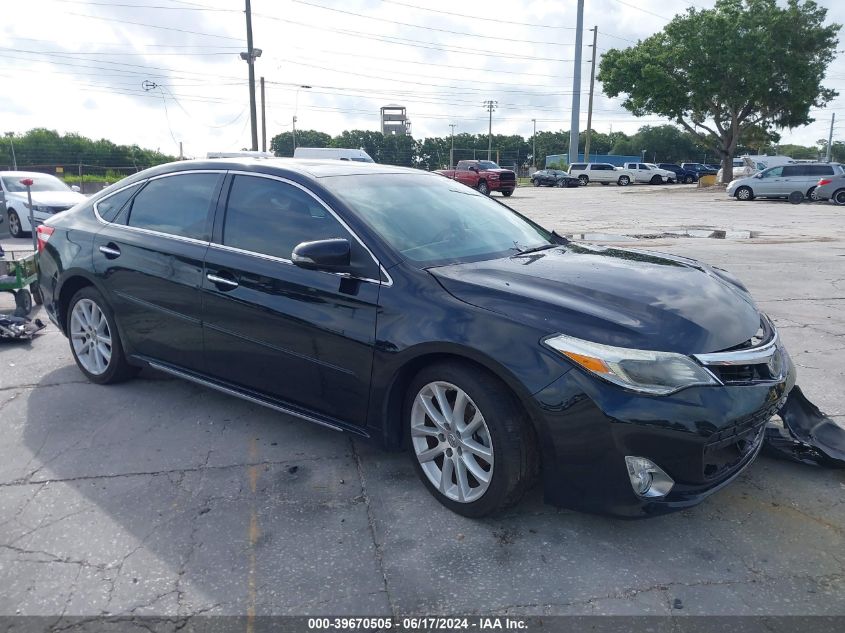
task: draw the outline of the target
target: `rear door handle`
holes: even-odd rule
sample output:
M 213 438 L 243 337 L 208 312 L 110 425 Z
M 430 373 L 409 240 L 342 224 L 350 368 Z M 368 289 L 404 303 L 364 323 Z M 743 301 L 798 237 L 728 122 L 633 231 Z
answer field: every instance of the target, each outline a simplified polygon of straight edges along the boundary
M 114 259 L 120 256 L 121 252 L 119 248 L 111 243 L 107 245 L 103 245 L 99 246 L 99 251 L 109 259 Z
M 207 273 L 207 279 L 217 286 L 221 290 L 230 290 L 238 287 L 238 282 L 233 279 L 219 276 L 211 273 Z

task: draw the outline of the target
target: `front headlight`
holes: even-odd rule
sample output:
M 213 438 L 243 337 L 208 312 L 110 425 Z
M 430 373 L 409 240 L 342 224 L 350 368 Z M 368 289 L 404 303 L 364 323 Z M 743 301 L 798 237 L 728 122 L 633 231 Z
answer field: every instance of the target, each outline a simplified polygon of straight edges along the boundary
M 545 339 L 544 344 L 557 351 L 582 368 L 603 379 L 628 389 L 655 395 L 666 395 L 686 387 L 696 385 L 716 385 L 720 384 L 710 373 L 690 357 L 676 353 L 625 348 L 609 346 L 579 339 L 561 334 Z
M 35 212 L 51 212 L 51 208 L 49 206 L 41 205 L 36 205 L 34 204 L 30 207 L 29 203 L 24 203 L 24 205 L 27 209 L 31 209 Z

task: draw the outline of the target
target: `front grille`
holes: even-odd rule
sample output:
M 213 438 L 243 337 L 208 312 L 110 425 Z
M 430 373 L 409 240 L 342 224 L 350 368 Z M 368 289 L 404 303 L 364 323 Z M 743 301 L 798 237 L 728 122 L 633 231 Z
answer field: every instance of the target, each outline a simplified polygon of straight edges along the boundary
M 711 480 L 719 477 L 731 470 L 755 449 L 761 441 L 766 423 L 776 411 L 776 405 L 755 414 L 738 420 L 733 424 L 713 433 L 705 444 L 703 452 L 702 473 L 705 480 Z
M 70 209 L 72 205 L 68 205 L 64 206 L 54 206 L 50 207 L 50 209 L 52 213 L 56 213 Z
M 501 182 L 515 182 L 515 174 L 512 172 L 502 172 L 498 175 Z
M 768 364 L 749 364 L 746 365 L 709 366 L 710 371 L 724 384 L 741 384 L 760 381 L 776 380 L 780 376 L 773 376 Z

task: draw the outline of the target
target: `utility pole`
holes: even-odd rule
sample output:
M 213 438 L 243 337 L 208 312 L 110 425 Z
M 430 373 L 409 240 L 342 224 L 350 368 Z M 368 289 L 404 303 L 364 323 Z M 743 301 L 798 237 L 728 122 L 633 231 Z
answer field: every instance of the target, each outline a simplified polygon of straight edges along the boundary
M 594 88 L 597 42 L 597 24 L 593 29 L 592 59 L 591 66 L 590 88 L 588 106 L 588 113 L 584 155 L 585 163 L 590 161 L 589 155 L 590 151 L 591 131 L 592 115 L 594 92 Z
M 832 141 L 833 133 L 835 118 L 835 113 L 832 113 L 831 122 L 828 141 L 825 162 L 830 162 L 832 155 Z
M 493 111 L 497 108 L 497 101 L 491 100 L 486 100 L 483 104 L 486 109 L 488 109 L 489 116 L 488 137 L 488 142 L 487 161 L 491 160 L 492 156 L 492 115 Z
M 536 172 L 537 167 L 536 154 L 536 119 L 532 119 L 533 126 L 532 147 L 532 164 Z
M 292 118 L 292 135 L 293 147 L 295 153 L 296 145 L 296 128 L 297 116 L 294 114 Z
M 261 135 L 262 137 L 262 152 L 266 152 L 266 116 L 265 93 L 265 80 L 263 76 L 260 79 L 261 109 L 262 127 Z
M 448 124 L 451 129 L 451 139 L 450 160 L 449 167 L 450 169 L 454 167 L 454 131 L 457 124 Z
M 15 153 L 13 140 L 14 132 L 7 132 L 6 135 L 9 139 L 11 150 L 13 162 L 13 170 L 17 171 L 18 167 L 17 166 L 16 157 Z
M 575 52 L 574 63 L 573 84 L 572 107 L 570 137 L 569 160 L 570 164 L 578 162 L 579 130 L 580 104 L 580 95 L 582 52 L 583 19 L 584 13 L 584 0 L 578 0 L 577 10 Z
M 249 89 L 250 107 L 251 131 L 251 148 L 254 152 L 258 150 L 257 115 L 256 112 L 255 79 L 254 65 L 256 58 L 261 56 L 262 51 L 253 47 L 253 42 L 251 12 L 251 4 L 250 0 L 245 0 L 245 6 L 247 37 L 247 51 L 240 53 L 240 57 L 248 64 Z
M 181 140 L 179 143 L 179 160 L 184 160 L 183 148 L 183 144 Z

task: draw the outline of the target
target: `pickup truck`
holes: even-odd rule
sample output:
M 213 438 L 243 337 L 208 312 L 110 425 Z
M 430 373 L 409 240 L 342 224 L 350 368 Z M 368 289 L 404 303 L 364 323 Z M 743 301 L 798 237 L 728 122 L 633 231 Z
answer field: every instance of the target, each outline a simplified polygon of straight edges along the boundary
M 657 165 L 659 168 L 674 172 L 676 182 L 681 183 L 690 184 L 696 182 L 698 179 L 698 173 L 694 171 L 685 169 L 679 165 L 674 163 L 661 163 Z
M 675 173 L 659 168 L 655 165 L 644 163 L 632 163 L 624 163 L 624 169 L 630 171 L 633 175 L 634 182 L 653 184 L 661 184 L 675 179 Z
M 434 171 L 439 174 L 476 189 L 483 194 L 488 195 L 493 191 L 500 191 L 504 197 L 511 196 L 517 185 L 516 174 L 511 170 L 500 168 L 494 161 L 480 160 L 463 160 L 458 162 L 456 169 Z
M 569 175 L 578 178 L 584 186 L 592 182 L 597 182 L 607 186 L 611 183 L 615 183 L 620 186 L 626 186 L 632 183 L 634 179 L 632 173 L 628 170 L 617 168 L 613 165 L 609 163 L 574 163 L 570 166 Z

